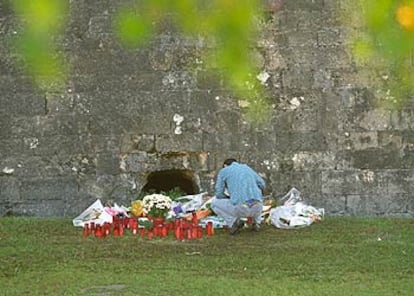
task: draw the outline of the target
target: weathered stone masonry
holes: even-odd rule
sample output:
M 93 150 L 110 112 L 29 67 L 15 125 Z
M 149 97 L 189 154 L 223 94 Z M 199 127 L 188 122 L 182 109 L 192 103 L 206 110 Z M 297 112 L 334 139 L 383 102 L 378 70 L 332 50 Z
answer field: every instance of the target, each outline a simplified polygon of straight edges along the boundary
M 111 18 L 119 1 L 111 0 L 71 0 L 71 15 L 66 34 L 58 41 L 73 69 L 65 91 L 40 92 L 15 62 L 19 58 L 8 49 L 9 37 L 19 33 L 19 27 L 11 10 L 3 1 L 0 8 L 0 215 L 49 216 L 71 217 L 78 214 L 97 198 L 126 205 L 138 195 L 141 190 L 164 180 L 183 185 L 188 193 L 207 191 L 212 194 L 215 174 L 226 157 L 233 156 L 257 169 L 267 181 L 269 194 L 278 198 L 292 187 L 297 187 L 311 204 L 325 209 L 331 215 L 412 216 L 414 212 L 414 156 L 413 109 L 400 111 L 374 107 L 373 90 L 358 76 L 352 61 L 346 50 L 346 37 L 337 16 L 341 1 L 307 0 L 285 1 L 283 9 L 273 14 L 265 24 L 257 46 L 257 53 L 262 71 L 261 79 L 272 96 L 273 111 L 270 125 L 262 128 L 252 127 L 243 114 L 243 101 L 233 97 L 222 84 L 219 72 L 216 79 L 208 75 L 198 53 L 207 45 L 204 39 L 193 40 L 180 36 L 166 24 L 149 46 L 132 51 L 121 48 L 111 32 Z M 197 69 L 189 70 L 188 64 L 195 64 Z

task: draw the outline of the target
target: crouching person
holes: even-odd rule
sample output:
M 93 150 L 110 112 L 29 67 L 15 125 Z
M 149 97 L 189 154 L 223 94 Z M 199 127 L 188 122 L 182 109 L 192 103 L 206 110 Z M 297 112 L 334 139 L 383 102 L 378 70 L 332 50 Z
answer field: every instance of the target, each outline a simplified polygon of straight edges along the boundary
M 252 226 L 252 230 L 256 231 L 260 231 L 261 216 L 263 204 L 263 197 L 262 193 L 265 187 L 265 181 L 251 168 L 248 165 L 239 163 L 236 159 L 229 158 L 224 161 L 223 167 L 218 173 L 215 186 L 215 197 L 212 201 L 211 206 L 212 210 L 219 216 L 223 217 L 230 229 L 230 234 L 233 235 L 237 233 L 244 227 L 244 222 L 240 219 L 251 217 L 253 221 Z

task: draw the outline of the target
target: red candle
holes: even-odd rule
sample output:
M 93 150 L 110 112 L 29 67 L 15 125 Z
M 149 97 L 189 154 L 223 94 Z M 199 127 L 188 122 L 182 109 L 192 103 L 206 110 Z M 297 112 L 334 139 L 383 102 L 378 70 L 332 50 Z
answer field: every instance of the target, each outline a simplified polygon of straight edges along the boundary
M 105 234 L 107 237 L 110 233 L 110 229 L 111 225 L 107 222 L 105 222 L 104 227 Z
M 140 229 L 140 236 L 143 237 L 145 236 L 145 228 L 144 227 Z
M 211 237 L 214 233 L 213 223 L 212 221 L 208 221 L 206 227 L 207 235 Z
M 191 228 L 187 228 L 186 234 L 186 238 L 189 240 L 192 239 L 192 229 Z
M 114 224 L 113 233 L 114 236 L 120 236 L 120 228 L 118 223 L 116 224 Z
M 174 232 L 176 239 L 182 239 L 180 238 L 181 236 L 181 231 L 182 231 L 181 227 L 176 227 Z
M 193 239 L 199 238 L 198 237 L 198 227 L 195 225 L 194 224 L 191 228 L 191 235 Z
M 130 226 L 129 221 L 130 223 L 130 218 L 126 217 L 125 218 L 124 216 L 123 221 L 124 228 L 128 229 Z
M 132 230 L 132 233 L 134 236 L 137 235 L 138 226 L 137 223 L 132 223 L 132 225 L 130 226 Z
M 173 230 L 175 225 L 173 221 L 170 221 L 168 224 L 168 230 Z
M 166 237 L 168 233 L 168 226 L 166 225 L 164 225 L 161 230 L 161 235 L 162 237 Z
M 102 226 L 98 225 L 97 225 L 95 229 L 95 237 L 104 237 L 104 232 L 103 234 Z
M 83 236 L 85 237 L 89 236 L 89 224 L 87 223 L 84 224 L 83 232 Z
M 95 223 L 94 222 L 90 222 L 90 231 L 93 236 L 95 233 Z
M 198 220 L 196 212 L 193 212 L 192 215 L 192 223 L 196 225 L 198 224 Z
M 129 218 L 129 223 L 128 227 L 131 229 L 134 229 L 132 228 L 136 226 L 134 225 L 137 225 L 137 220 L 132 218 Z

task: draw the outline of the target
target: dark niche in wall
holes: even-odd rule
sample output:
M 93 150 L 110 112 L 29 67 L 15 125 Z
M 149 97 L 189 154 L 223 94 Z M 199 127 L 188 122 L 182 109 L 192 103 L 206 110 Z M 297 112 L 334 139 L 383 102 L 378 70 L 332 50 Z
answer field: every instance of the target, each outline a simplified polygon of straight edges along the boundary
M 197 180 L 195 176 L 193 171 L 189 170 L 184 170 L 172 169 L 170 170 L 165 170 L 153 172 L 148 175 L 146 185 L 142 188 L 142 192 L 155 192 L 153 193 L 167 192 L 173 189 L 178 188 L 180 189 L 188 195 L 191 195 L 199 193 L 199 188 L 196 181 Z

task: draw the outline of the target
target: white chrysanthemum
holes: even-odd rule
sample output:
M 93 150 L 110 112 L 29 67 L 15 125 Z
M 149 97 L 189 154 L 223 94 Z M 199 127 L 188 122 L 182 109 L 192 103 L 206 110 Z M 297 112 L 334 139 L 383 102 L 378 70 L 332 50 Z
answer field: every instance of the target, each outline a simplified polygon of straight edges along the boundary
M 165 214 L 170 210 L 172 205 L 172 201 L 169 196 L 166 196 L 162 194 L 150 194 L 152 195 L 148 195 L 143 198 L 144 209 L 144 213 L 148 215 L 148 214 L 152 213 L 153 214 L 159 209 L 158 214 L 160 211 Z

